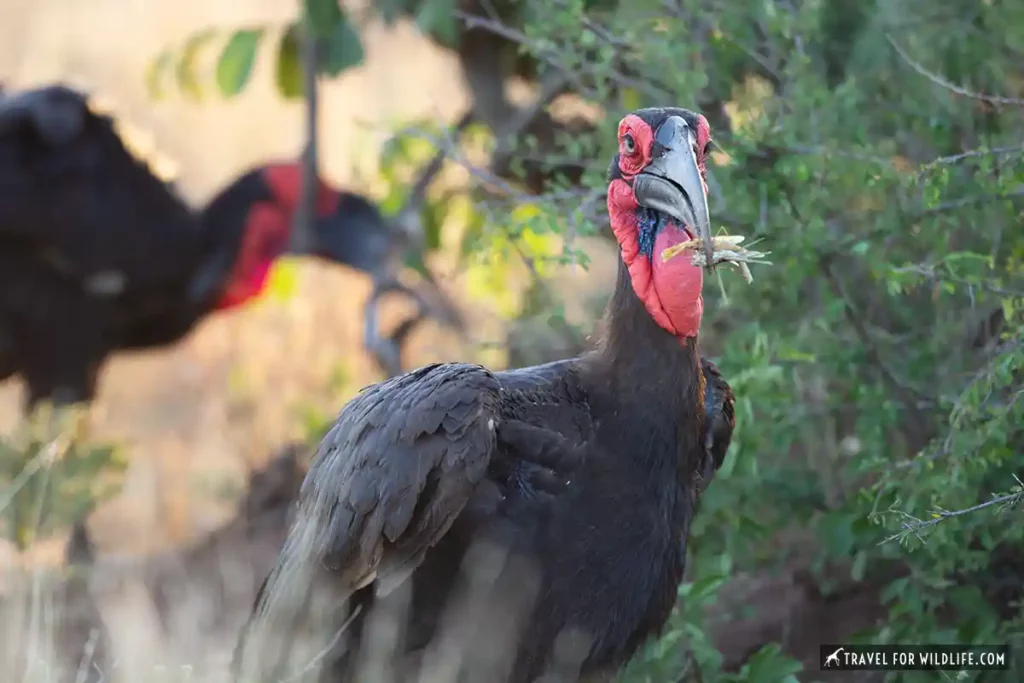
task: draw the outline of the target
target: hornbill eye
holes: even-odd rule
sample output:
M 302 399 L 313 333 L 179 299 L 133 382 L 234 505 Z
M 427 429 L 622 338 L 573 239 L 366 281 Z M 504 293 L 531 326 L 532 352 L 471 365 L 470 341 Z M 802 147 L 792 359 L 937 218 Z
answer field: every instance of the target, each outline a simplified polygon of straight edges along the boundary
M 636 148 L 635 145 L 635 140 L 631 134 L 626 134 L 623 138 L 623 148 L 626 154 L 630 155 L 634 153 Z

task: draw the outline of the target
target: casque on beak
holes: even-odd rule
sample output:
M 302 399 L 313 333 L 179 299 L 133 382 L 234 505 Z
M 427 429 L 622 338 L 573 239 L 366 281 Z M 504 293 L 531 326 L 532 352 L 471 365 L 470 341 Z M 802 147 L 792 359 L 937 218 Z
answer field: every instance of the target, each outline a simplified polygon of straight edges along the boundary
M 675 219 L 695 236 L 701 238 L 709 269 L 713 267 L 711 237 L 708 204 L 696 156 L 693 150 L 696 134 L 681 116 L 672 116 L 663 122 L 656 132 L 652 162 L 633 180 L 634 195 L 641 206 L 661 212 Z

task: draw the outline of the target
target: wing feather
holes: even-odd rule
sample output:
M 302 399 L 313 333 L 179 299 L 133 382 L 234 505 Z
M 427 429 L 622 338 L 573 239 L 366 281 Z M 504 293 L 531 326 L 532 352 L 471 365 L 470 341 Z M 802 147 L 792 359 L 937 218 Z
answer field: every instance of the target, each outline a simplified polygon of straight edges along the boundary
M 496 443 L 495 426 L 499 414 L 500 390 L 494 375 L 478 365 L 437 363 L 362 390 L 343 410 L 323 442 L 304 483 L 300 501 L 300 520 L 317 528 L 322 563 L 359 586 L 375 574 L 385 584 L 389 575 L 416 567 L 427 550 L 446 533 L 483 478 Z

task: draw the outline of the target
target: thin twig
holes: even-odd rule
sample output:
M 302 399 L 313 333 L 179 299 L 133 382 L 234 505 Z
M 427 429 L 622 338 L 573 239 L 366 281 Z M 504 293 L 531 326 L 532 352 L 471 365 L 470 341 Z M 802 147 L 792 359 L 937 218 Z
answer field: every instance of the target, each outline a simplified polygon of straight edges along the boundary
M 555 71 L 544 76 L 539 93 L 531 104 L 514 112 L 507 120 L 502 123 L 501 130 L 494 131 L 496 139 L 496 145 L 492 157 L 491 165 L 498 168 L 503 167 L 507 162 L 512 152 L 512 140 L 527 128 L 544 107 L 560 93 L 565 89 L 569 82 L 569 78 L 563 73 L 559 71 Z
M 877 545 L 882 545 L 910 533 L 918 534 L 921 530 L 934 526 L 944 521 L 988 508 L 992 506 L 1003 504 L 1010 508 L 1024 498 L 1024 491 L 1018 491 L 1013 493 L 1002 495 L 986 502 L 975 505 L 971 507 L 954 511 L 936 510 L 931 513 L 935 516 L 929 520 L 921 520 L 911 517 L 915 521 L 901 523 L 901 531 L 888 537 Z
M 1018 106 L 1024 106 L 1024 99 L 982 94 L 968 90 L 951 82 L 945 78 L 930 71 L 913 58 L 887 33 L 885 37 L 902 59 L 917 72 L 931 81 L 955 94 L 973 99 L 987 102 L 991 104 L 1004 104 Z
M 981 379 L 993 372 L 992 367 L 996 360 L 1003 358 L 1009 353 L 1013 352 L 1024 345 L 1024 340 L 1013 340 L 1002 345 L 992 352 L 992 360 L 975 373 L 955 401 L 950 414 L 952 423 L 941 445 L 928 453 L 924 453 L 895 465 L 894 470 L 900 471 L 912 468 L 917 468 L 949 455 L 953 450 L 953 444 L 957 426 L 957 416 L 962 410 L 963 402 Z
M 572 82 L 580 94 L 596 95 L 593 88 L 589 87 L 579 78 L 579 74 L 596 75 L 596 67 L 586 64 L 571 66 L 553 49 L 528 36 L 524 33 L 497 20 L 468 13 L 457 9 L 454 15 L 463 21 L 468 29 L 476 28 L 485 30 L 520 45 L 530 47 L 537 57 L 563 72 Z M 599 76 L 612 79 L 618 86 L 636 90 L 657 99 L 668 98 L 671 94 L 665 88 L 660 88 L 648 81 L 642 81 L 615 70 L 607 72 L 602 70 Z
M 447 150 L 439 147 L 436 154 L 420 173 L 413 184 L 405 203 L 398 215 L 421 211 L 425 202 L 428 188 L 433 181 L 441 171 L 448 156 Z M 457 143 L 461 135 L 474 120 L 474 115 L 471 108 L 459 120 L 456 124 L 453 131 L 453 139 Z
M 920 176 L 941 165 L 947 165 L 954 164 L 967 159 L 972 158 L 988 156 L 999 156 L 1017 154 L 1024 154 L 1024 145 L 1017 145 L 984 150 L 973 150 L 953 155 L 938 158 L 921 167 L 917 175 Z

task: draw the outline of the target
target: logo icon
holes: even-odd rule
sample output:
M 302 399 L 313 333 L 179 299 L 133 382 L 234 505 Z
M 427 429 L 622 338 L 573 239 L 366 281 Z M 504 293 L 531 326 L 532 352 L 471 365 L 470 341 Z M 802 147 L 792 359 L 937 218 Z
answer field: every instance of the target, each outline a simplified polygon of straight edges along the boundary
M 826 657 L 824 665 L 824 668 L 830 668 L 834 662 L 837 667 L 839 665 L 838 654 L 846 649 L 841 647 L 835 651 L 831 654 Z

